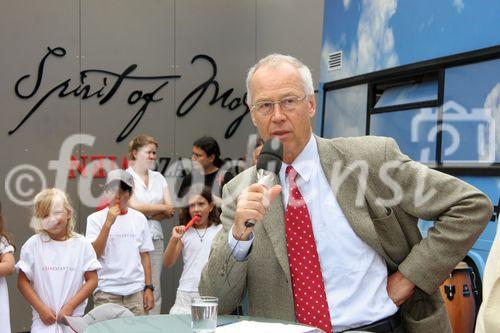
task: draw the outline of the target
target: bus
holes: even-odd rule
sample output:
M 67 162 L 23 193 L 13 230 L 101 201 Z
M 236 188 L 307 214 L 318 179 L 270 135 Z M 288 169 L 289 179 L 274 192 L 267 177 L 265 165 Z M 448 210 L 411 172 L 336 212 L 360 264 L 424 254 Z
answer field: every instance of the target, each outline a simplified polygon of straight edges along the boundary
M 500 201 L 500 33 L 500 2 L 483 0 L 465 2 L 461 0 L 447 1 L 399 1 L 325 0 L 318 103 L 315 127 L 316 134 L 326 138 L 368 135 L 387 136 L 395 139 L 403 152 L 413 159 L 440 171 L 453 175 L 473 185 L 488 195 L 495 207 L 491 220 L 464 260 L 472 268 L 477 307 L 481 301 L 481 280 L 487 257 L 497 229 Z M 424 238 L 433 221 L 419 221 L 419 226 Z

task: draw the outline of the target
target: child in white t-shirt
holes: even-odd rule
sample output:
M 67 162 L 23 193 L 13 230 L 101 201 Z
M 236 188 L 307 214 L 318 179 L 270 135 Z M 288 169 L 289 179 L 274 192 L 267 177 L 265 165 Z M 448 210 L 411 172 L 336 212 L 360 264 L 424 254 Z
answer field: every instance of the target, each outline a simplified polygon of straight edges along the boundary
M 126 307 L 136 315 L 144 315 L 154 307 L 154 287 L 151 283 L 151 269 L 149 252 L 154 250 L 147 221 L 143 214 L 127 206 L 134 186 L 133 177 L 123 169 L 116 169 L 109 172 L 105 187 L 105 193 L 109 203 L 108 207 L 89 215 L 87 222 L 86 236 L 91 242 L 103 267 L 98 273 L 98 286 L 93 296 L 95 307 L 107 303 L 114 303 Z
M 5 277 L 11 274 L 15 271 L 15 260 L 13 255 L 14 249 L 12 245 L 8 234 L 4 229 L 4 221 L 0 204 L 0 324 L 0 333 L 11 333 L 10 322 L 9 299 L 7 285 Z
M 27 240 L 21 250 L 20 259 L 16 266 L 19 272 L 18 279 L 18 289 L 33 308 L 31 332 L 71 332 L 70 328 L 60 323 L 64 316 L 83 316 L 88 297 L 97 286 L 97 270 L 101 267 L 90 242 L 84 237 L 73 232 L 75 222 L 73 214 L 73 209 L 66 194 L 60 190 L 54 188 L 41 191 L 34 199 L 34 213 L 30 226 L 35 230 L 36 234 Z
M 190 302 L 192 297 L 199 296 L 198 287 L 202 271 L 208 260 L 212 241 L 214 237 L 221 228 L 219 215 L 219 211 L 215 205 L 213 197 L 210 188 L 204 187 L 200 194 L 189 194 L 188 201 L 189 206 L 182 209 L 180 216 L 180 221 L 182 225 L 174 227 L 172 234 L 163 257 L 164 266 L 169 267 L 175 264 L 181 252 L 184 266 L 177 291 L 175 304 L 170 310 L 170 314 L 191 314 L 191 308 Z M 191 228 L 187 230 L 185 225 L 196 215 L 200 217 Z

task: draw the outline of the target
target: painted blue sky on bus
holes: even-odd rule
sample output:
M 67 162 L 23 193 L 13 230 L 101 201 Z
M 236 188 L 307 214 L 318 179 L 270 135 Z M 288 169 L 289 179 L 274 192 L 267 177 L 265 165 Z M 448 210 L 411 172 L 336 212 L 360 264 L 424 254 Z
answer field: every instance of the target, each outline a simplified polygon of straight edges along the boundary
M 321 82 L 326 82 L 374 71 L 488 47 L 500 44 L 500 1 L 484 0 L 421 0 L 417 1 L 405 0 L 325 0 L 322 59 L 321 66 Z M 343 51 L 343 66 L 341 70 L 327 71 L 328 54 L 335 51 Z
M 500 1 L 482 0 L 422 0 L 418 1 L 402 0 L 325 0 L 325 9 L 321 74 L 322 83 L 389 68 L 488 47 L 500 44 Z M 462 134 L 459 149 L 447 155 L 445 148 L 450 147 L 455 141 L 446 130 L 443 136 L 443 160 L 447 162 L 500 162 L 500 59 L 480 63 L 447 68 L 445 78 L 445 106 L 454 106 L 445 110 L 445 121 L 446 128 Z M 326 128 L 325 136 L 344 136 L 361 135 L 365 133 L 364 119 L 367 99 L 353 87 L 327 93 Z M 420 114 L 423 110 L 414 110 L 413 114 L 403 112 L 372 117 L 370 133 L 395 137 L 414 159 L 420 160 L 420 147 L 413 142 L 407 119 L 396 119 L 404 114 L 409 119 Z M 481 138 L 473 133 L 474 125 L 470 119 L 474 111 L 492 125 L 483 130 Z M 343 51 L 342 69 L 327 71 L 328 54 L 335 51 Z M 465 112 L 460 122 L 454 121 L 457 108 Z M 386 125 L 387 121 L 394 125 L 389 129 Z M 330 119 L 333 111 L 336 119 Z M 411 149 L 415 150 L 412 156 Z

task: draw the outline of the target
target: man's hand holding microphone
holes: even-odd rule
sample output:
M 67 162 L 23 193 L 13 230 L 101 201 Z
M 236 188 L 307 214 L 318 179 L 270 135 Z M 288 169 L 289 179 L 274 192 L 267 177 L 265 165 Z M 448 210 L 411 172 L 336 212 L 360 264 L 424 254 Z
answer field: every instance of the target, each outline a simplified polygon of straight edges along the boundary
M 283 148 L 282 143 L 278 140 L 274 138 L 266 142 L 260 154 L 256 165 L 258 182 L 251 185 L 242 192 L 238 197 L 234 222 L 232 230 L 234 238 L 238 240 L 247 240 L 253 230 L 254 226 L 262 220 L 269 206 L 281 192 L 281 185 L 273 185 L 275 179 L 281 168 L 283 153 Z

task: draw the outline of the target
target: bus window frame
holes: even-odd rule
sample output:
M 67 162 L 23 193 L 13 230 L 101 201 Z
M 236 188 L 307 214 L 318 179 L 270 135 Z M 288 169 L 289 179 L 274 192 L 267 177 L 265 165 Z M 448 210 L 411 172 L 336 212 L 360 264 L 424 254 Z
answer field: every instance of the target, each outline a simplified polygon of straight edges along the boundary
M 425 107 L 435 107 L 438 111 L 437 127 L 441 129 L 443 121 L 443 110 L 445 83 L 445 71 L 449 68 L 482 62 L 496 59 L 500 59 L 500 45 L 486 48 L 453 55 L 373 72 L 329 82 L 323 83 L 323 101 L 322 106 L 320 135 L 323 136 L 325 131 L 326 101 L 327 93 L 333 90 L 364 84 L 368 85 L 365 135 L 370 135 L 370 118 L 372 114 L 376 114 L 406 110 Z M 374 111 L 374 106 L 376 101 L 375 88 L 377 84 L 384 84 L 394 82 L 404 82 L 412 79 L 428 75 L 437 74 L 438 86 L 437 100 L 412 103 L 386 107 Z M 447 162 L 443 164 L 441 159 L 442 143 L 442 131 L 438 131 L 436 142 L 436 162 L 428 167 L 453 175 L 469 175 L 498 176 L 500 172 L 500 162 L 496 162 L 485 165 L 478 163 L 455 164 Z

